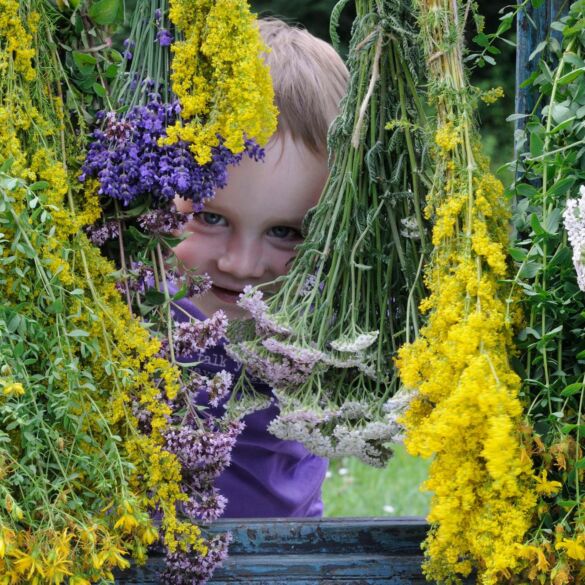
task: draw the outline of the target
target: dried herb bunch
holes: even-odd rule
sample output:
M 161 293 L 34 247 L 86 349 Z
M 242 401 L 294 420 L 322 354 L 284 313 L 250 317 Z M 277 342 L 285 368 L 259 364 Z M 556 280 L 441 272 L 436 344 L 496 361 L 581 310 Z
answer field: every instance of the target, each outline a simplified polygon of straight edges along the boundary
M 342 112 L 330 129 L 331 174 L 318 205 L 310 211 L 304 225 L 305 239 L 287 277 L 268 286 L 269 290 L 279 289 L 264 300 L 262 291 L 248 289 L 240 302 L 254 319 L 232 326 L 230 353 L 245 364 L 250 375 L 260 377 L 273 386 L 281 411 L 269 428 L 278 437 L 300 441 L 315 454 L 331 457 L 353 454 L 371 465 L 382 466 L 392 453 L 388 446 L 400 432 L 396 421 L 401 399 L 391 400 L 400 386 L 392 360 L 402 342 L 417 336 L 419 325 L 418 304 L 424 291 L 420 276 L 427 236 L 421 209 L 424 201 L 425 113 L 420 101 L 419 72 L 421 61 L 410 2 L 356 1 L 357 17 L 354 23 L 348 62 L 350 73 L 349 91 L 342 104 Z M 346 2 L 341 2 L 333 12 L 333 26 Z M 238 389 L 246 391 L 246 380 L 241 378 Z

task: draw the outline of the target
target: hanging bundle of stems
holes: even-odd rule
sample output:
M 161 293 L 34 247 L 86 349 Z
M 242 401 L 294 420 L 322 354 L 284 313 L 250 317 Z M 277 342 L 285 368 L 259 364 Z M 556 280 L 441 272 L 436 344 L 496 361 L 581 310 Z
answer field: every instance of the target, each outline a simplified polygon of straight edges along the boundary
M 70 84 L 55 41 L 63 17 L 47 0 L 0 1 L 0 220 L 2 227 L 0 278 L 3 299 L 0 317 L 0 581 L 14 583 L 64 583 L 79 585 L 113 579 L 112 570 L 130 566 L 129 558 L 145 561 L 147 547 L 159 537 L 148 512 L 163 510 L 162 531 L 169 549 L 195 551 L 201 556 L 206 553 L 197 524 L 177 519 L 177 503 L 187 500 L 180 487 L 181 469 L 177 456 L 166 448 L 165 434 L 170 411 L 167 402 L 179 391 L 178 369 L 156 355 L 161 345 L 130 315 L 111 278 L 113 268 L 88 241 L 81 229 L 100 215 L 96 181 L 78 182 L 80 154 L 84 152 L 85 138 L 72 124 L 83 119 L 83 111 Z M 141 425 L 131 410 L 137 403 L 148 416 L 149 426 Z M 69 97 L 65 104 L 62 82 L 67 85 Z
M 429 97 L 436 110 L 435 145 L 433 155 L 435 171 L 427 212 L 434 224 L 432 236 L 433 254 L 424 275 L 431 295 L 420 306 L 429 316 L 418 340 L 400 349 L 398 363 L 403 384 L 416 392 L 403 420 L 406 426 L 406 446 L 411 453 L 434 458 L 425 488 L 434 493 L 429 516 L 432 527 L 425 544 L 427 559 L 424 570 L 429 578 L 442 583 L 456 582 L 476 569 L 478 584 L 491 585 L 516 575 L 521 565 L 522 541 L 530 526 L 537 501 L 530 458 L 523 455 L 522 406 L 519 400 L 520 379 L 511 368 L 508 356 L 512 348 L 512 330 L 519 317 L 506 303 L 508 285 L 502 282 L 507 277 L 508 204 L 503 195 L 503 186 L 489 171 L 488 161 L 481 155 L 475 113 L 479 94 L 469 85 L 463 63 L 465 20 L 469 3 L 449 0 L 417 0 L 416 5 L 429 76 Z
M 272 422 L 269 430 L 279 437 L 299 441 L 316 454 L 330 457 L 353 455 L 372 465 L 382 466 L 392 453 L 388 446 L 398 432 L 395 406 L 388 403 L 400 386 L 391 360 L 402 343 L 417 336 L 419 325 L 418 304 L 423 292 L 420 275 L 427 238 L 421 209 L 425 188 L 421 162 L 425 151 L 425 114 L 419 98 L 419 68 L 421 63 L 410 2 L 358 0 L 348 60 L 350 75 L 349 91 L 342 104 L 341 113 L 330 130 L 331 174 L 318 205 L 309 212 L 304 225 L 305 238 L 292 267 L 276 293 L 264 300 L 260 290 L 248 290 L 239 303 L 251 312 L 253 319 L 233 326 L 228 350 L 246 365 L 247 371 L 271 384 L 278 399 L 281 414 Z M 247 387 L 243 377 L 238 388 Z

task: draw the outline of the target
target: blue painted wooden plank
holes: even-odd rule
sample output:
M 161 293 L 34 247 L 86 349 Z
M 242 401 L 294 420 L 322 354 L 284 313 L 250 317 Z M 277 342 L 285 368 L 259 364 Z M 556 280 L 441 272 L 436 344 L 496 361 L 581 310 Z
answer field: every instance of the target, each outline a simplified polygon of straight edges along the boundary
M 223 520 L 215 523 L 212 530 L 219 532 L 231 531 L 235 540 L 231 549 L 234 554 L 257 554 L 259 550 L 266 553 L 276 554 L 293 550 L 299 554 L 347 550 L 351 552 L 378 552 L 381 548 L 389 554 L 420 554 L 420 544 L 424 538 L 428 527 L 424 519 L 420 517 L 392 518 L 382 518 L 340 518 L 321 520 L 308 520 L 272 519 L 268 522 L 255 519 L 235 520 Z
M 515 111 L 520 114 L 527 114 L 534 111 L 538 97 L 533 88 L 521 86 L 533 73 L 537 69 L 538 58 L 530 60 L 530 56 L 542 41 L 544 41 L 551 30 L 550 26 L 552 22 L 559 19 L 568 9 L 569 3 L 564 0 L 545 0 L 540 7 L 534 8 L 531 4 L 524 10 L 520 11 L 517 20 L 516 82 Z M 520 119 L 515 122 L 515 129 L 520 130 L 525 127 L 526 120 Z M 553 35 L 560 40 L 559 33 L 553 31 Z
M 341 519 L 302 520 L 276 519 L 220 520 L 211 527 L 212 532 L 231 531 L 234 539 L 224 567 L 218 569 L 210 585 L 241 583 L 276 585 L 293 583 L 297 585 L 421 585 L 426 582 L 421 572 L 422 554 L 420 546 L 428 527 L 422 518 L 345 518 Z M 118 576 L 117 582 L 126 585 L 158 585 L 160 572 L 165 564 L 161 551 L 154 551 L 145 567 L 133 567 Z

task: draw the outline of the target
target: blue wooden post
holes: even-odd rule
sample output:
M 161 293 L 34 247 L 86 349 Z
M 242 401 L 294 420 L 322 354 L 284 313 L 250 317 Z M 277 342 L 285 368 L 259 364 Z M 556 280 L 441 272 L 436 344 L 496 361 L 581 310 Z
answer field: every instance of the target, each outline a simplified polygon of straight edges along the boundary
M 516 84 L 515 111 L 520 114 L 529 114 L 535 109 L 537 97 L 531 87 L 521 87 L 524 82 L 533 74 L 537 67 L 538 57 L 530 60 L 531 55 L 541 42 L 545 41 L 550 31 L 550 25 L 562 15 L 562 11 L 566 11 L 569 3 L 565 0 L 545 0 L 540 7 L 534 8 L 531 4 L 524 10 L 519 13 L 517 22 Z M 515 124 L 516 130 L 521 130 L 525 127 L 526 119 L 518 119 Z

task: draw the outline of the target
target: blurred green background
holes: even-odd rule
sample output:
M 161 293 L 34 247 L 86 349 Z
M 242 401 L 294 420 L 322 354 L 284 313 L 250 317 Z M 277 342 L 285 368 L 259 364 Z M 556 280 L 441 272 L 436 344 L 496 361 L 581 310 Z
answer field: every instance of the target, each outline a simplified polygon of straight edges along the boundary
M 403 446 L 397 446 L 394 457 L 387 468 L 380 470 L 369 467 L 354 459 L 344 459 L 332 462 L 323 489 L 325 516 L 399 516 L 426 515 L 431 495 L 420 491 L 419 487 L 427 474 L 429 462 L 409 456 Z M 477 69 L 472 74 L 472 82 L 483 89 L 501 86 L 506 96 L 491 106 L 482 106 L 479 115 L 485 153 L 490 156 L 493 170 L 510 161 L 513 155 L 513 124 L 504 121 L 514 110 L 515 56 L 514 48 L 501 42 L 497 46 L 503 53 L 496 57 L 496 65 Z M 251 0 L 252 7 L 261 16 L 273 16 L 281 18 L 290 23 L 300 23 L 311 32 L 329 42 L 329 15 L 337 0 Z M 500 0 L 482 2 L 480 10 L 485 17 L 485 32 L 495 32 L 498 26 L 501 9 L 510 4 Z M 340 18 L 340 35 L 347 46 L 353 17 L 350 2 Z M 476 34 L 475 30 L 469 30 L 470 39 Z

